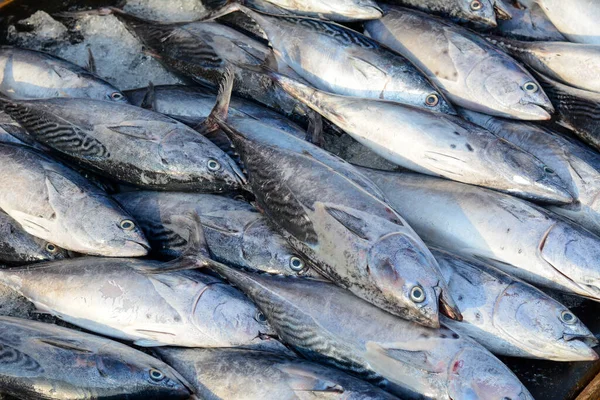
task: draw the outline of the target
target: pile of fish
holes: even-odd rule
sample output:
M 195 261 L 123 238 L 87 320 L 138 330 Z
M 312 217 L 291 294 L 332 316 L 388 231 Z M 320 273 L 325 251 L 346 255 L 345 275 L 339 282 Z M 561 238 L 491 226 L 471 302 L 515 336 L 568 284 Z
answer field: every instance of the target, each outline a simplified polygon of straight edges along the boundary
M 600 1 L 400 0 L 379 3 L 372 0 L 252 0 L 212 1 L 189 21 L 169 22 L 148 19 L 120 8 L 72 11 L 54 17 L 71 22 L 86 15 L 115 19 L 136 38 L 147 57 L 152 57 L 186 83 L 121 90 L 99 75 L 91 47 L 86 67 L 21 45 L 0 48 L 0 282 L 60 321 L 62 326 L 10 316 L 0 317 L 0 392 L 21 399 L 355 399 L 526 400 L 534 397 L 495 355 L 562 361 L 597 361 L 596 338 L 571 310 L 542 290 L 550 289 L 600 302 Z M 356 166 L 331 153 L 324 144 L 345 134 L 399 169 L 394 172 Z M 12 1 L 0 1 L 0 13 Z

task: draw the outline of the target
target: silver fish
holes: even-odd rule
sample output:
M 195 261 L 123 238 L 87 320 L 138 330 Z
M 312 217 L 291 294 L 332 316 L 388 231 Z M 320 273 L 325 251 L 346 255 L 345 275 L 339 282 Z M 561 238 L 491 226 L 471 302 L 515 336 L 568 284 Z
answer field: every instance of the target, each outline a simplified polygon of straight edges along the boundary
M 166 257 L 179 257 L 188 245 L 189 231 L 186 225 L 177 223 L 177 219 L 196 211 L 200 215 L 205 233 L 205 237 L 215 259 L 228 264 L 273 273 L 292 275 L 305 275 L 319 277 L 304 256 L 295 250 L 273 229 L 268 221 L 248 203 L 225 197 L 207 194 L 135 191 L 116 195 L 115 199 L 134 217 L 148 238 L 153 250 Z
M 548 18 L 561 33 L 572 42 L 592 44 L 600 45 L 600 24 L 597 23 L 600 19 L 600 3 L 593 0 L 534 0 L 544 12 Z
M 20 399 L 110 399 L 114 398 L 143 399 L 186 399 L 190 397 L 189 385 L 177 372 L 162 361 L 117 342 L 100 337 L 54 325 L 8 317 L 0 317 L 0 353 L 2 360 L 0 371 L 0 385 L 3 393 L 15 396 Z
M 158 113 L 125 104 L 87 99 L 56 98 L 44 100 L 12 100 L 0 99 L 0 106 L 27 130 L 31 138 L 75 160 L 82 165 L 102 173 L 110 178 L 143 187 L 165 190 L 176 190 L 217 192 L 239 189 L 244 176 L 234 162 L 213 143 L 184 124 Z
M 528 42 L 495 37 L 490 37 L 489 41 L 500 47 L 514 57 L 548 77 L 563 84 L 590 91 L 600 92 L 600 45 L 594 45 L 564 42 Z
M 294 400 L 309 398 L 315 399 L 348 400 L 397 400 L 396 397 L 368 383 L 332 368 L 298 358 L 270 352 L 240 349 L 192 349 L 160 348 L 156 351 L 164 361 L 180 372 L 194 387 L 201 398 L 212 398 L 246 400 L 261 400 L 265 399 Z
M 425 12 L 446 17 L 458 22 L 473 22 L 486 27 L 497 27 L 496 13 L 494 7 L 495 1 L 491 0 L 391 0 L 387 3 L 395 4 L 418 9 Z
M 503 36 L 522 40 L 559 41 L 566 41 L 567 39 L 558 31 L 539 6 L 534 0 L 519 0 L 518 3 L 522 3 L 515 7 L 515 1 L 509 2 L 508 10 L 512 17 L 511 19 L 501 20 L 498 21 L 498 27 L 493 32 Z
M 207 261 L 207 265 L 239 288 L 255 302 L 269 321 L 281 339 L 306 358 L 342 369 L 379 386 L 387 391 L 404 399 L 437 399 L 442 400 L 476 398 L 481 400 L 503 398 L 529 400 L 533 398 L 509 369 L 485 349 L 470 339 L 446 328 L 436 329 L 422 327 L 386 312 L 330 283 L 308 279 L 253 274 L 234 269 L 218 263 Z
M 308 18 L 277 16 L 258 12 L 239 6 L 241 10 L 255 20 L 265 32 L 276 55 L 280 58 L 298 74 L 312 85 L 322 90 L 343 95 L 387 100 L 409 104 L 439 112 L 454 114 L 453 108 L 421 72 L 404 57 L 392 51 L 362 34 L 335 23 Z
M 568 185 L 567 188 L 576 200 L 571 204 L 559 206 L 546 206 L 553 211 L 569 218 L 596 234 L 600 236 L 600 170 L 600 155 L 594 150 L 567 136 L 533 124 L 514 121 L 498 118 L 461 109 L 461 114 L 470 121 L 483 127 L 539 158 L 561 178 Z
M 432 248 L 432 252 L 438 261 L 443 274 L 463 313 L 463 321 L 459 322 L 443 318 L 443 323 L 456 332 L 469 336 L 495 354 L 516 357 L 537 358 L 558 361 L 583 361 L 598 360 L 598 354 L 591 348 L 598 345 L 598 341 L 585 325 L 566 307 L 536 288 L 524 282 L 483 263 L 467 260 L 442 250 Z
M 330 0 L 326 1 L 318 0 L 299 1 L 295 0 L 246 0 L 245 3 L 250 7 L 261 11 L 278 14 L 289 13 L 342 22 L 347 22 L 377 19 L 383 17 L 383 12 L 376 2 L 371 0 Z
M 13 47 L 3 46 L 0 49 L 0 94 L 13 99 L 27 99 L 65 97 L 90 98 L 121 103 L 127 103 L 127 99 L 122 92 L 104 80 L 82 68 L 65 60 L 41 52 Z
M 271 73 L 272 77 L 288 92 L 343 129 L 358 141 L 388 160 L 408 169 L 427 174 L 443 177 L 465 183 L 484 186 L 517 195 L 525 198 L 554 203 L 570 203 L 572 199 L 566 184 L 537 158 L 480 127 L 455 116 L 432 112 L 391 102 L 340 96 L 322 92 L 280 75 Z
M 249 187 L 256 197 L 257 204 L 293 247 L 308 257 L 317 271 L 332 281 L 370 302 L 392 313 L 428 326 L 439 327 L 439 309 L 454 318 L 460 318 L 460 313 L 454 306 L 454 301 L 448 294 L 435 260 L 427 248 L 406 222 L 387 203 L 374 184 L 349 164 L 317 147 L 282 131 L 275 132 L 271 129 L 256 129 L 255 125 L 242 130 L 236 130 L 224 122 L 231 92 L 233 75 L 228 73 L 215 108 L 207 121 L 207 127 L 214 125 L 220 126 L 234 145 L 248 173 Z
M 87 254 L 121 257 L 143 256 L 147 254 L 148 244 L 142 233 L 136 226 L 131 216 L 123 211 L 109 196 L 74 171 L 54 160 L 30 148 L 2 143 L 0 149 L 0 208 L 19 223 L 27 233 L 66 249 Z
M 418 67 L 443 91 L 454 104 L 493 115 L 526 120 L 548 120 L 553 109 L 550 101 L 534 78 L 516 61 L 473 32 L 454 24 L 420 12 L 399 7 L 386 6 L 386 16 L 379 20 L 366 22 L 365 27 L 370 36 L 410 59 Z
M 387 195 L 395 209 L 402 213 L 424 240 L 431 244 L 467 257 L 488 263 L 506 272 L 536 285 L 572 293 L 600 301 L 600 267 L 597 261 L 600 256 L 600 238 L 575 224 L 569 222 L 552 213 L 530 203 L 507 195 L 476 187 L 426 176 L 407 173 L 391 173 L 363 170 Z

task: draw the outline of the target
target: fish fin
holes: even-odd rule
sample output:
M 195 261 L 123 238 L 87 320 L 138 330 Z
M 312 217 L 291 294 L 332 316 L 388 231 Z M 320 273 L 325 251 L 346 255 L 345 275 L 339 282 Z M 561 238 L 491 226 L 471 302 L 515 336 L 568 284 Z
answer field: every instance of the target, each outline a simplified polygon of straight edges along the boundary
M 22 228 L 28 233 L 34 236 L 42 238 L 47 237 L 52 230 L 50 221 L 44 218 L 35 216 L 18 211 L 14 210 L 10 212 L 10 216 L 17 221 Z
M 152 81 L 149 81 L 148 85 L 147 90 L 144 96 L 141 104 L 140 107 L 146 109 L 151 110 L 155 110 L 156 108 L 156 94 L 155 87 Z
M 205 135 L 218 130 L 219 128 L 219 121 L 225 121 L 227 120 L 235 76 L 232 68 L 227 67 L 224 72 L 220 83 L 216 102 L 211 112 L 204 122 L 195 128 L 199 132 Z
M 154 347 L 165 346 L 165 344 L 159 341 L 150 339 L 138 339 L 133 342 L 133 345 L 140 347 Z
M 416 346 L 403 343 L 383 344 L 375 342 L 366 342 L 366 349 L 365 358 L 376 371 L 383 371 L 396 370 L 407 364 L 414 368 L 431 373 L 441 373 L 444 369 L 444 365 L 437 365 L 432 363 L 426 354 L 440 344 L 437 340 L 432 340 L 427 344 L 428 340 L 423 339 L 416 342 Z
M 137 139 L 155 142 L 158 140 L 152 133 L 150 130 L 143 126 L 135 125 L 118 125 L 114 126 L 106 126 L 106 128 L 116 133 L 131 137 Z
M 56 348 L 83 353 L 94 353 L 94 351 L 87 348 L 80 342 L 75 340 L 69 340 L 61 338 L 52 338 L 45 337 L 37 339 L 37 341 Z
M 308 114 L 309 122 L 306 140 L 320 147 L 324 147 L 323 124 L 323 119 L 321 115 L 311 110 Z
M 384 70 L 378 66 L 369 61 L 357 56 L 350 56 L 348 62 L 359 72 L 367 79 L 372 79 L 373 76 L 377 76 L 379 79 L 387 77 L 388 75 L 387 71 Z
M 286 384 L 293 390 L 300 392 L 313 392 L 344 393 L 344 387 L 332 381 L 326 380 L 325 377 L 307 369 L 301 369 L 289 364 L 279 366 L 276 368 L 285 373 Z
M 54 207 L 52 199 L 57 197 L 72 199 L 76 199 L 85 197 L 85 192 L 76 184 L 58 172 L 49 169 L 45 169 L 45 180 L 49 195 L 49 200 L 54 209 Z
M 93 74 L 97 74 L 97 68 L 95 59 L 92 50 L 88 46 L 88 61 L 86 67 L 86 68 L 89 72 Z
M 321 208 L 332 217 L 354 234 L 364 240 L 370 240 L 370 236 L 367 231 L 368 227 L 366 222 L 361 217 L 353 215 L 349 212 L 332 205 L 321 203 L 315 203 L 315 209 Z
M 33 357 L 22 351 L 16 348 L 0 342 L 0 374 L 11 377 L 34 377 L 42 375 L 45 372 L 43 368 Z

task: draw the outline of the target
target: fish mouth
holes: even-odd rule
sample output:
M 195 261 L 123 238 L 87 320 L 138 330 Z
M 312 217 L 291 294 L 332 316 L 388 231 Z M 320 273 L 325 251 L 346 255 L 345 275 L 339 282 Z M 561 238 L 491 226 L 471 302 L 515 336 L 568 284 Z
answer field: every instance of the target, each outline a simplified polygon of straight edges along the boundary
M 458 307 L 451 296 L 447 295 L 447 291 L 439 288 L 439 283 L 435 288 L 435 292 L 439 291 L 439 310 L 441 314 L 453 320 L 460 321 L 464 320 Z
M 108 256 L 125 257 L 139 257 L 146 256 L 150 250 L 150 246 L 146 243 L 140 242 L 134 240 L 126 239 L 124 245 L 120 247 L 118 251 L 114 254 Z
M 566 342 L 577 341 L 582 342 L 586 345 L 590 347 L 596 347 L 600 343 L 598 339 L 592 334 L 582 334 L 565 332 L 563 335 L 563 340 Z
M 550 204 L 564 205 L 573 203 L 574 199 L 573 195 L 567 189 L 552 183 L 546 182 L 544 180 L 536 181 L 536 186 L 540 187 L 544 192 L 544 201 Z
M 511 20 L 513 17 L 509 10 L 508 9 L 504 7 L 504 5 L 501 0 L 496 0 L 494 3 L 494 10 L 497 18 L 501 20 Z
M 598 340 L 592 335 L 565 333 L 562 338 L 566 344 L 570 349 L 571 355 L 563 361 L 597 361 L 600 357 L 593 348 L 598 345 Z
M 552 105 L 548 103 L 541 104 L 537 103 L 530 102 L 523 105 L 521 116 L 516 117 L 525 120 L 530 120 L 535 121 L 539 120 L 542 121 L 550 120 L 555 111 Z

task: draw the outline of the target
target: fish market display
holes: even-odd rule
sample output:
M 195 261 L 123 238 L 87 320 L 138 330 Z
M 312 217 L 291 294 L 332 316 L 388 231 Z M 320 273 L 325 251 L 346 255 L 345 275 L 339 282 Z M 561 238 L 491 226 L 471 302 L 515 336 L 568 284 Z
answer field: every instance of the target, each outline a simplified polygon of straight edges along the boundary
M 0 391 L 22 399 L 78 399 L 91 398 L 104 399 L 115 398 L 142 399 L 187 399 L 190 395 L 187 384 L 177 372 L 160 360 L 111 340 L 53 325 L 9 317 L 0 317 Z
M 517 62 L 491 45 L 483 38 L 464 28 L 420 12 L 398 7 L 385 7 L 386 14 L 382 19 L 366 22 L 365 27 L 370 36 L 407 57 L 427 75 L 448 97 L 451 102 L 462 107 L 498 116 L 527 120 L 548 120 L 553 110 L 552 104 L 535 79 Z
M 383 12 L 374 0 L 330 0 L 326 1 L 318 0 L 306 0 L 302 1 L 292 0 L 248 0 L 248 5 L 259 10 L 275 13 L 291 13 L 343 22 L 368 20 L 382 18 Z
M 391 173 L 363 170 L 386 194 L 393 205 L 428 243 L 491 264 L 508 273 L 537 285 L 574 293 L 594 299 L 600 299 L 600 268 L 596 261 L 600 255 L 600 237 L 537 206 L 510 196 L 485 189 L 425 176 L 407 173 Z
M 431 112 L 387 101 L 379 101 L 334 95 L 320 91 L 279 75 L 270 74 L 284 89 L 339 126 L 360 142 L 388 160 L 409 169 L 462 182 L 489 187 L 527 198 L 554 203 L 571 203 L 572 197 L 559 177 L 536 158 L 485 130 L 458 117 Z
M 495 354 L 510 356 L 549 359 L 557 361 L 570 361 L 597 360 L 599 355 L 591 348 L 598 345 L 598 341 L 585 325 L 571 312 L 564 306 L 534 287 L 492 267 L 476 261 L 470 261 L 441 250 L 431 249 L 435 256 L 463 315 L 463 321 L 459 322 L 443 318 L 444 324 L 455 331 L 471 337 Z
M 600 19 L 600 3 L 593 0 L 571 0 L 567 2 L 560 0 L 532 0 L 537 3 L 556 28 L 570 41 L 578 43 L 584 43 L 600 45 L 600 24 L 597 23 Z
M 234 349 L 193 349 L 161 348 L 157 350 L 163 360 L 178 370 L 194 387 L 199 395 L 208 398 L 216 396 L 222 399 L 253 400 L 271 398 L 283 400 L 293 400 L 309 396 L 317 398 L 359 400 L 394 400 L 396 397 L 366 382 L 346 374 L 336 369 L 323 366 L 315 363 L 281 354 L 254 350 Z

